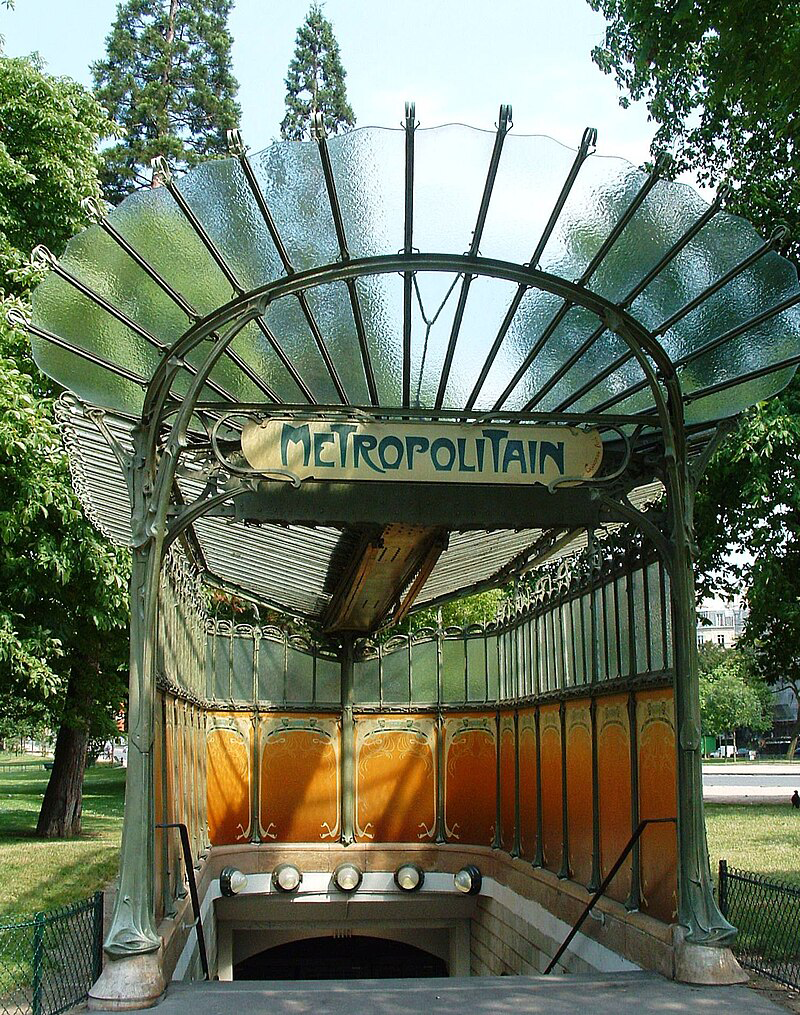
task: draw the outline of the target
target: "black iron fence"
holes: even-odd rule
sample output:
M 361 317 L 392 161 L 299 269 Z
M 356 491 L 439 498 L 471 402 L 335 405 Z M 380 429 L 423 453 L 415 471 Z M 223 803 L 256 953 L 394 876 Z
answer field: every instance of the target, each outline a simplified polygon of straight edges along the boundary
M 42 912 L 12 922 L 0 923 L 0 1015 L 58 1015 L 84 999 L 102 967 L 103 894 L 99 892 L 87 900 L 47 912 Z
M 757 874 L 729 867 L 725 859 L 719 862 L 719 903 L 722 914 L 739 930 L 732 949 L 741 965 L 775 981 L 794 987 L 800 987 L 800 887 L 777 881 L 771 881 Z

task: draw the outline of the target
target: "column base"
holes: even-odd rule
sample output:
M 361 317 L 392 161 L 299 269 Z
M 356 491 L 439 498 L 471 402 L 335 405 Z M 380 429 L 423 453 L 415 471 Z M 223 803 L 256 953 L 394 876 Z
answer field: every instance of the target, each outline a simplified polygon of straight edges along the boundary
M 107 956 L 102 973 L 89 992 L 87 1008 L 93 1011 L 126 1011 L 152 1007 L 159 1001 L 166 987 L 162 966 L 162 948 L 156 951 L 114 959 Z
M 675 927 L 674 944 L 675 968 L 675 979 L 680 982 L 701 985 L 730 985 L 748 983 L 749 977 L 736 960 L 730 948 L 696 944 L 685 941 L 685 929 Z

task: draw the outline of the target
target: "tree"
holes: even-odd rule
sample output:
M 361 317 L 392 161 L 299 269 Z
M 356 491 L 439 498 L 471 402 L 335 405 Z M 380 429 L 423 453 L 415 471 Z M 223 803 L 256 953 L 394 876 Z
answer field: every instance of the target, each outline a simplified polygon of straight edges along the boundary
M 593 50 L 593 59 L 604 72 L 612 74 L 623 93 L 621 105 L 644 98 L 652 118 L 659 124 L 652 148 L 667 148 L 675 151 L 674 173 L 691 169 L 702 183 L 714 186 L 726 181 L 735 187 L 727 207 L 751 220 L 760 231 L 769 233 L 777 221 L 788 221 L 793 238 L 790 250 L 796 260 L 800 254 L 800 136 L 800 2 L 794 0 L 649 0 L 587 0 L 594 10 L 602 12 L 608 22 L 604 43 Z
M 715 736 L 729 734 L 733 742 L 734 758 L 736 754 L 736 730 L 746 727 L 753 732 L 764 731 L 771 727 L 771 718 L 769 714 L 769 694 L 759 693 L 757 679 L 747 654 L 737 649 L 723 650 L 718 662 L 713 662 L 713 654 L 708 661 L 713 665 L 708 669 L 701 664 L 700 687 L 701 722 L 703 733 Z
M 344 128 L 355 125 L 355 117 L 347 98 L 345 82 L 346 73 L 341 62 L 338 44 L 334 36 L 331 22 L 325 18 L 319 5 L 313 2 L 306 18 L 297 32 L 295 54 L 290 63 L 286 80 L 286 114 L 281 124 L 281 135 L 284 139 L 299 140 L 309 139 L 312 117 L 315 112 L 322 112 L 327 135 L 334 135 Z
M 125 657 L 127 557 L 112 547 L 90 526 L 72 489 L 67 460 L 52 415 L 52 385 L 34 369 L 23 330 L 8 323 L 8 311 L 25 314 L 27 297 L 39 274 L 24 255 L 38 241 L 58 250 L 82 223 L 82 198 L 99 196 L 97 142 L 108 130 L 107 118 L 89 93 L 72 81 L 49 77 L 35 61 L 0 58 L 0 166 L 0 250 L 4 287 L 0 294 L 0 495 L 0 711 L 8 721 L 47 723 L 58 731 L 53 769 L 38 822 L 37 833 L 47 837 L 77 834 L 80 829 L 82 782 L 88 738 L 104 730 L 125 694 L 121 670 Z
M 800 96 L 800 0 L 605 0 L 588 0 L 608 21 L 604 44 L 594 48 L 593 59 L 604 72 L 613 74 L 623 93 L 621 104 L 642 98 L 659 126 L 652 147 L 675 149 L 674 173 L 691 169 L 704 185 L 731 184 L 732 190 L 725 207 L 748 218 L 764 234 L 782 220 L 791 229 L 786 254 L 800 263 L 800 150 L 798 143 Z M 794 380 L 780 396 L 747 412 L 711 462 L 699 493 L 696 510 L 699 593 L 747 593 L 751 611 L 745 634 L 769 680 L 778 683 L 786 676 L 798 689 L 793 660 L 800 659 L 800 627 L 787 622 L 787 613 L 800 598 L 800 464 L 800 382 Z M 743 562 L 733 563 L 730 553 L 747 554 Z
M 104 152 L 104 166 L 101 177 L 106 197 L 115 204 L 134 189 L 162 182 L 149 166 L 152 158 L 163 155 L 174 169 L 181 170 L 227 151 L 226 132 L 239 125 L 240 109 L 236 101 L 238 86 L 231 69 L 231 37 L 226 24 L 233 0 L 122 0 L 107 43 L 107 58 L 92 65 L 96 94 L 121 131 L 121 139 Z
M 752 579 L 749 600 L 750 612 L 745 631 L 745 641 L 752 647 L 756 660 L 771 682 L 792 691 L 798 708 L 786 756 L 792 759 L 800 734 L 800 600 L 797 593 L 800 588 L 800 544 L 795 537 L 789 543 L 783 553 L 764 556 L 757 559 L 752 568 Z

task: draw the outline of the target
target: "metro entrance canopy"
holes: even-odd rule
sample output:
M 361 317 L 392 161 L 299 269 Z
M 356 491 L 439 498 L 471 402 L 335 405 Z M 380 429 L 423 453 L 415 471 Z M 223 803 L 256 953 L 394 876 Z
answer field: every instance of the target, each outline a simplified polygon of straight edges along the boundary
M 502 583 L 588 540 L 602 526 L 628 524 L 641 531 L 667 570 L 669 627 L 678 742 L 678 920 L 697 944 L 725 944 L 731 932 L 712 900 L 702 816 L 691 543 L 692 488 L 725 420 L 785 387 L 800 361 L 800 289 L 794 267 L 777 253 L 781 231 L 763 242 L 748 223 L 723 211 L 724 192 L 709 207 L 689 186 L 664 180 L 664 159 L 647 174 L 622 161 L 594 154 L 596 132 L 587 129 L 577 153 L 545 137 L 512 135 L 510 107 L 502 106 L 494 134 L 457 125 L 420 130 L 410 103 L 401 130 L 365 128 L 328 140 L 317 121 L 314 142 L 279 142 L 250 157 L 234 135 L 231 158 L 208 162 L 176 180 L 161 166 L 165 186 L 132 195 L 72 240 L 60 261 L 40 248 L 39 255 L 52 269 L 35 293 L 30 329 L 37 364 L 70 391 L 58 408 L 77 488 L 90 515 L 111 538 L 133 546 L 130 772 L 121 881 L 130 901 L 119 906 L 106 948 L 112 956 L 147 953 L 158 946 L 153 920 L 152 741 L 159 583 L 163 556 L 176 545 L 205 580 L 301 620 L 341 655 L 342 781 L 352 774 L 352 640 L 417 608 Z M 665 507 L 643 510 L 663 490 Z

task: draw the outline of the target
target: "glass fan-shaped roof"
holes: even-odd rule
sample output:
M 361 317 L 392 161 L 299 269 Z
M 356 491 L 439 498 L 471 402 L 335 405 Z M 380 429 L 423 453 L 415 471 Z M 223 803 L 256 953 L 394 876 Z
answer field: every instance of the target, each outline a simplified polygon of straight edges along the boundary
M 653 405 L 641 368 L 622 337 L 604 329 L 595 312 L 539 287 L 506 277 L 496 264 L 527 265 L 540 246 L 537 268 L 625 310 L 652 334 L 678 368 L 689 424 L 721 419 L 780 390 L 795 368 L 769 369 L 800 353 L 800 291 L 796 271 L 742 219 L 708 205 L 690 186 L 656 181 L 621 159 L 588 155 L 569 188 L 564 185 L 576 163 L 576 152 L 547 137 L 506 135 L 497 157 L 498 135 L 458 125 L 414 131 L 413 187 L 407 170 L 408 130 L 365 128 L 319 143 L 277 142 L 259 154 L 209 161 L 167 186 L 137 192 L 75 238 L 34 294 L 31 328 L 35 360 L 46 373 L 87 402 L 135 417 L 142 409 L 145 390 L 160 361 L 194 321 L 273 283 L 275 296 L 261 317 L 246 324 L 212 374 L 201 399 L 234 401 L 548 412 L 638 413 Z M 191 351 L 174 390 L 181 395 L 208 344 Z M 374 259 L 405 252 L 451 256 L 385 266 Z M 306 272 L 301 293 L 281 294 L 279 281 Z M 358 262 L 348 280 L 335 267 Z M 451 260 L 469 253 L 468 271 Z

